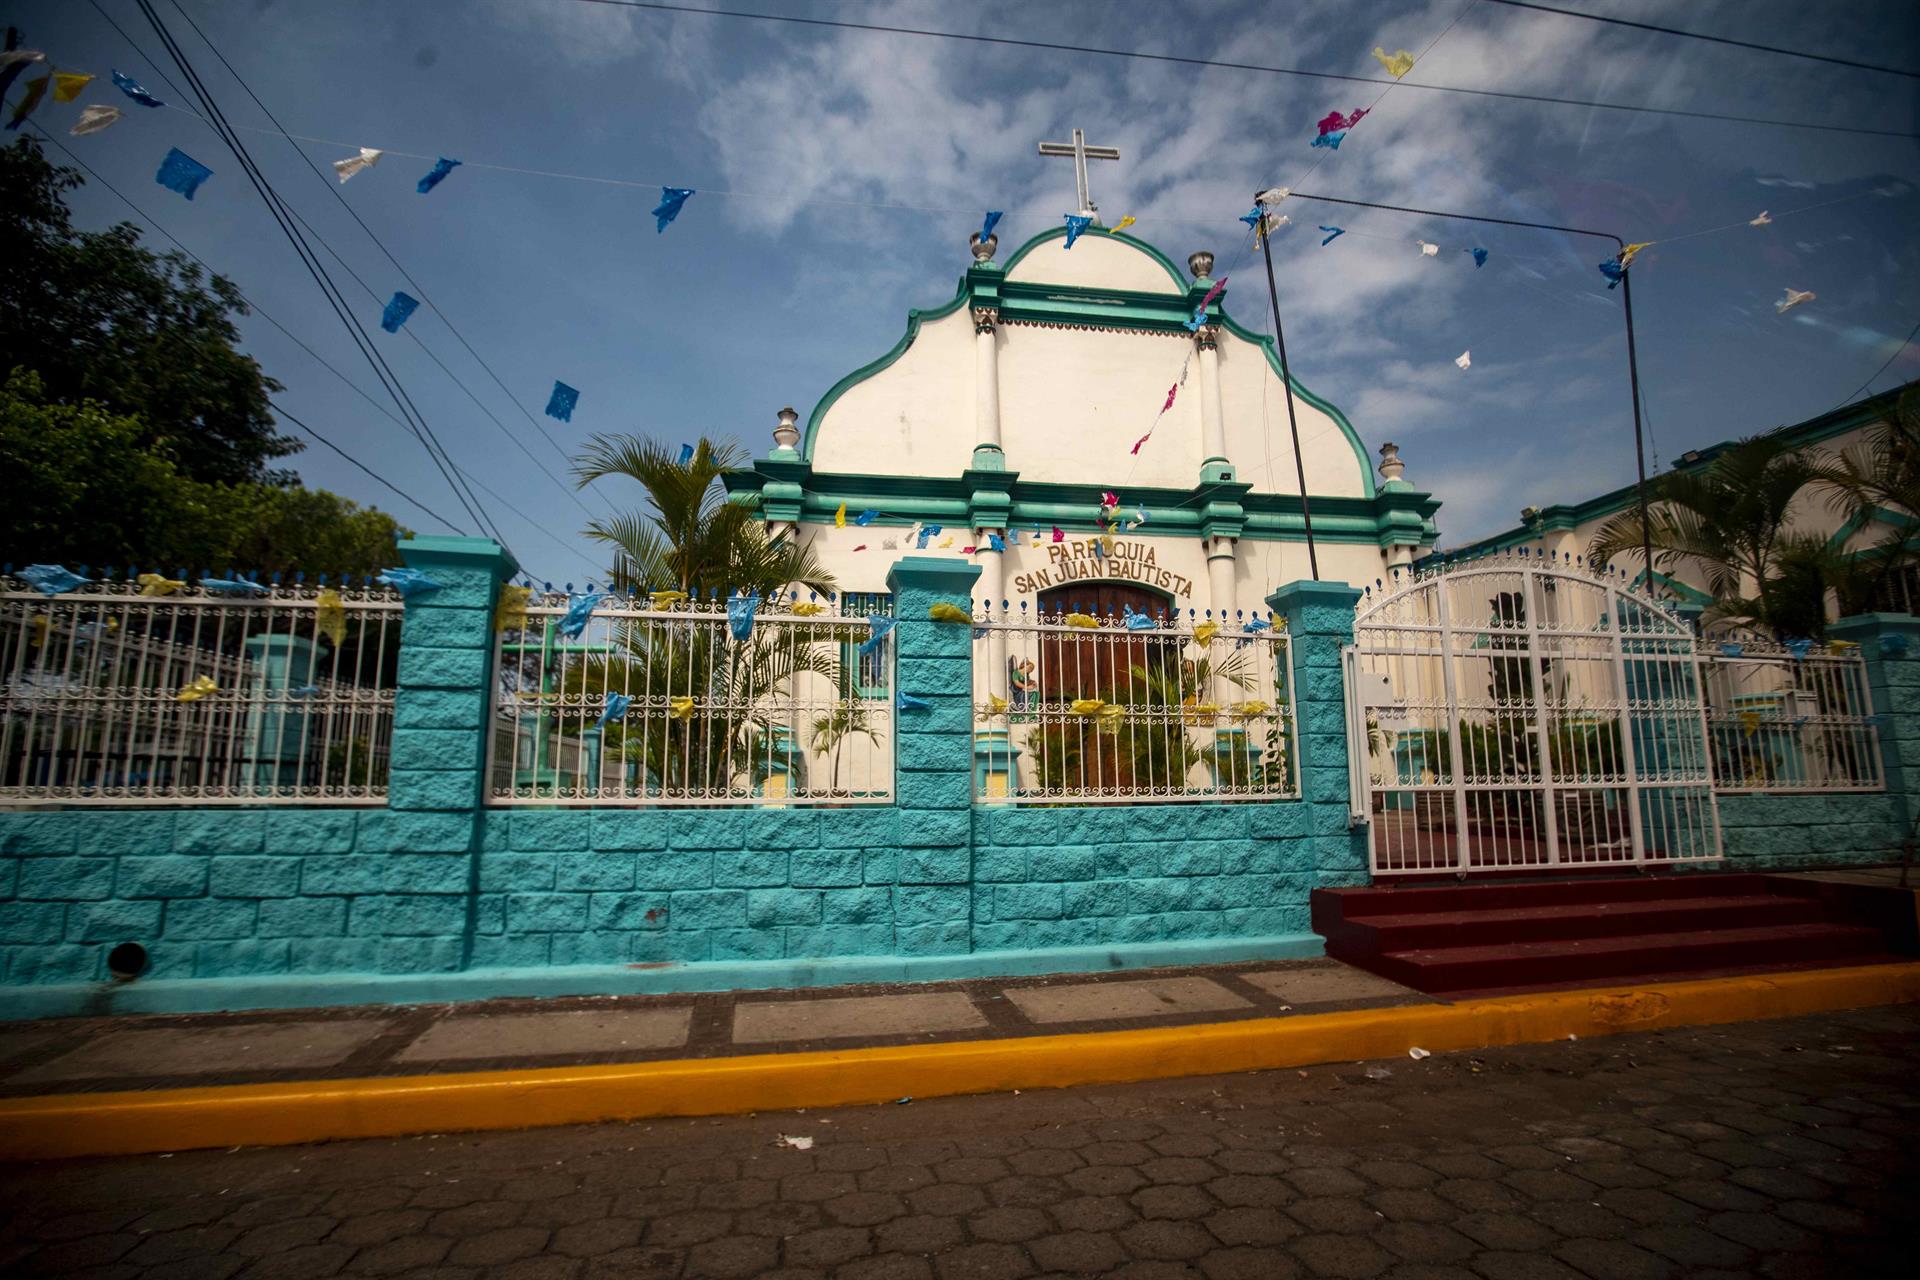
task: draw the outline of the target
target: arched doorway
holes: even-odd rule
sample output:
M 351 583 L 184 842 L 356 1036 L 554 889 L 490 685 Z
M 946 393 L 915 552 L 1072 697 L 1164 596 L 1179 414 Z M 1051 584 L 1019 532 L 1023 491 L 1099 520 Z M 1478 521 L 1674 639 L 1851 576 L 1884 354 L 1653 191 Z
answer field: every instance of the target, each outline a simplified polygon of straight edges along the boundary
M 1127 610 L 1163 621 L 1175 612 L 1170 596 L 1132 583 L 1082 581 L 1041 592 L 1037 600 L 1043 624 L 1057 624 L 1068 613 L 1089 614 L 1104 623 L 1097 629 L 1050 627 L 1041 634 L 1036 665 L 1031 658 L 1010 660 L 1009 683 L 1043 705 L 1065 708 L 1085 699 L 1132 707 L 1167 705 L 1177 725 L 1181 660 L 1179 639 L 1167 632 L 1126 630 L 1120 621 Z M 1033 743 L 1038 768 L 1059 775 L 1057 783 L 1092 792 L 1176 788 L 1185 774 L 1184 754 L 1161 734 L 1141 731 L 1137 715 L 1124 730 L 1093 718 L 1053 717 Z

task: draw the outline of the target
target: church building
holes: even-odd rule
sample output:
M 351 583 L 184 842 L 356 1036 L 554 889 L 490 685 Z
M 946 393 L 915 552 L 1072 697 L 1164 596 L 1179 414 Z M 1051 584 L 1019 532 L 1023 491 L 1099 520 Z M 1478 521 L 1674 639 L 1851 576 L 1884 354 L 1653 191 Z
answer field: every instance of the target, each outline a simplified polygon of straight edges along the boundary
M 727 479 L 736 499 L 753 502 L 771 530 L 808 540 L 843 591 L 881 591 L 898 553 L 968 556 L 982 567 L 977 601 L 999 610 L 1119 612 L 1124 605 L 1149 614 L 1231 618 L 1264 611 L 1264 598 L 1277 584 L 1311 577 L 1308 517 L 1321 578 L 1366 585 L 1432 550 L 1438 501 L 1405 480 L 1395 446 L 1381 445 L 1378 472 L 1361 437 L 1340 409 L 1293 381 L 1300 459 L 1296 464 L 1280 358 L 1265 322 L 1266 291 L 1249 289 L 1242 319 L 1232 313 L 1233 289 L 1216 290 L 1214 252 L 1189 252 L 1184 271 L 1156 245 L 1103 225 L 1081 182 L 1083 233 L 1050 228 L 1002 257 L 997 235 L 970 238 L 971 263 L 946 303 L 910 313 L 893 349 L 836 381 L 805 419 L 783 410 L 770 453 Z M 1118 501 L 1103 519 L 1103 495 Z

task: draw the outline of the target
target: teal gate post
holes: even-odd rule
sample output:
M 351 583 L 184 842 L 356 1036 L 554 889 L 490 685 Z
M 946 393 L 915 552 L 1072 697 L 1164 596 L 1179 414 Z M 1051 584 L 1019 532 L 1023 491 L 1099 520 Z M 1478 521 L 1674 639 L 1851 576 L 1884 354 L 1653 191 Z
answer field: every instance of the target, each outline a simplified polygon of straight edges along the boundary
M 1365 835 L 1351 828 L 1349 817 L 1349 776 L 1346 713 L 1341 657 L 1343 649 L 1352 642 L 1355 611 L 1361 592 L 1342 582 L 1297 581 L 1279 587 L 1266 599 L 1270 609 L 1285 620 L 1289 632 L 1293 666 L 1289 679 L 1299 741 L 1298 763 L 1300 796 L 1306 805 L 1314 859 L 1314 888 L 1365 884 L 1368 877 Z
M 1911 835 L 1916 813 L 1916 789 L 1920 787 L 1920 618 L 1911 614 L 1879 613 L 1842 618 L 1828 626 L 1828 639 L 1859 643 L 1865 664 L 1873 712 L 1881 718 L 1878 725 L 1886 788 L 1894 803 L 1893 811 L 1903 839 Z
M 972 616 L 971 594 L 981 567 L 947 558 L 910 557 L 898 561 L 888 573 L 896 621 L 896 803 L 899 813 L 899 850 L 894 892 L 896 948 L 901 955 L 965 954 L 971 947 L 973 857 L 973 694 L 971 626 L 931 620 L 928 609 L 936 603 L 950 603 Z
M 500 586 L 519 568 L 511 556 L 489 538 L 429 536 L 399 543 L 404 564 L 430 576 L 440 587 L 407 601 L 402 627 L 384 839 L 372 844 L 363 835 L 361 852 L 384 853 L 376 920 L 361 924 L 361 907 L 354 906 L 355 932 L 378 932 L 381 972 L 432 972 L 460 970 L 469 965 L 481 902 L 477 880 L 484 821 L 486 739 L 489 728 L 493 617 Z

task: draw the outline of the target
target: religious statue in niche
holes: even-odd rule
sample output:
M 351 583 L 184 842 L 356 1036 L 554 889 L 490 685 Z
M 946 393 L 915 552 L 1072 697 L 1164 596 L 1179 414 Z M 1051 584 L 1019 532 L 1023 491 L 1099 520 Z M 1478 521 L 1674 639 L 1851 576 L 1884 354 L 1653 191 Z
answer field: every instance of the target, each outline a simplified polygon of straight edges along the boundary
M 1017 710 L 1025 709 L 1030 695 L 1038 688 L 1038 682 L 1035 663 L 1031 658 L 1011 658 L 1009 662 L 1009 685 L 1012 707 Z

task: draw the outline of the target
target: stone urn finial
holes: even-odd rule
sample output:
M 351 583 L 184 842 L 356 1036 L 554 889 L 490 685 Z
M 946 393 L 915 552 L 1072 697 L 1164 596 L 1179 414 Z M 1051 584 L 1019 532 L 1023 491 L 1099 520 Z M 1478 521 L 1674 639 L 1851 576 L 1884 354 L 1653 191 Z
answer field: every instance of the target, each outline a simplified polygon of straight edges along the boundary
M 992 260 L 997 249 L 998 241 L 997 234 L 990 234 L 983 240 L 977 232 L 969 236 L 969 247 L 975 262 L 984 263 Z
M 778 422 L 773 432 L 774 439 L 779 449 L 791 451 L 796 447 L 800 439 L 800 433 L 797 427 L 798 412 L 790 406 L 777 411 Z
M 1381 444 L 1379 451 L 1381 458 L 1378 469 L 1384 480 L 1388 482 L 1399 481 L 1405 472 L 1405 464 L 1400 458 L 1397 444 L 1390 442 Z
M 1197 251 L 1189 256 L 1188 263 L 1189 269 L 1195 279 L 1209 278 L 1215 260 L 1213 252 L 1207 251 Z

